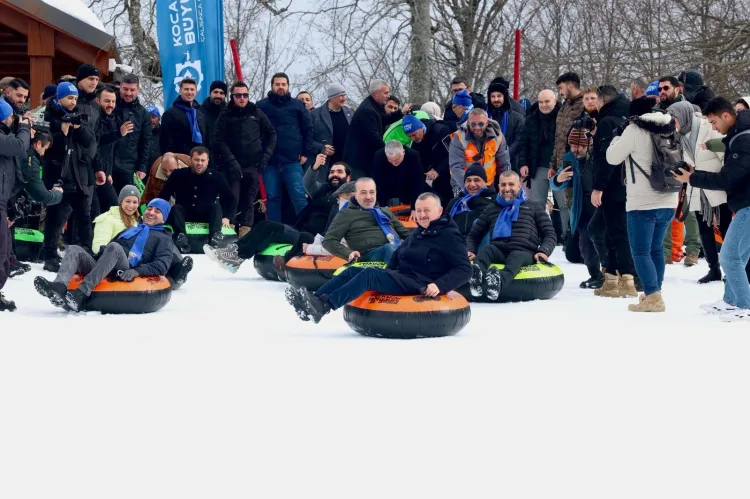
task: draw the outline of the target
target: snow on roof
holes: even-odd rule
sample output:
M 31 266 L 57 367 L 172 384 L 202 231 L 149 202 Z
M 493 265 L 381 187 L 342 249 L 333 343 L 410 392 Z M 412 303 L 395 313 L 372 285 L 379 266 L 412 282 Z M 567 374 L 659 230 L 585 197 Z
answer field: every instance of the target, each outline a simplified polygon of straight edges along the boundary
M 45 3 L 69 15 L 74 17 L 95 28 L 103 32 L 106 32 L 105 27 L 92 10 L 85 5 L 82 0 L 41 0 Z

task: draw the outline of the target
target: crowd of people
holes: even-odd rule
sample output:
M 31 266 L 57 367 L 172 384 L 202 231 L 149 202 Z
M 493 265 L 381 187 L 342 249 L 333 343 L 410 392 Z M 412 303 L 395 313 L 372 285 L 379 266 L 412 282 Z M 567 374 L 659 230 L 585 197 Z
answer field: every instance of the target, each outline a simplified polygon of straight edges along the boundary
M 35 288 L 57 306 L 80 311 L 96 283 L 113 273 L 124 280 L 163 274 L 179 287 L 192 269 L 187 224 L 207 223 L 209 236 L 204 252 L 230 272 L 272 243 L 289 243 L 293 248 L 273 263 L 282 278 L 289 260 L 298 255 L 332 255 L 347 261 L 385 262 L 385 270 L 351 268 L 315 292 L 290 288 L 286 296 L 302 319 L 316 321 L 365 291 L 436 296 L 468 283 L 471 295 L 495 299 L 524 266 L 548 262 L 557 244 L 579 253 L 590 277 L 579 285 L 598 296 L 639 298 L 627 308 L 635 312 L 664 312 L 662 286 L 666 264 L 696 265 L 702 254 L 710 269 L 699 283 L 725 280 L 723 298 L 703 308 L 727 321 L 750 320 L 750 131 L 750 97 L 732 101 L 716 96 L 694 69 L 656 79 L 637 78 L 625 92 L 611 85 L 583 87 L 577 73 L 565 72 L 533 102 L 511 98 L 507 79 L 495 77 L 484 94 L 475 92 L 467 78 L 457 77 L 450 82 L 451 100 L 443 106 L 429 101 L 417 109 L 391 95 L 388 82 L 373 80 L 367 97 L 353 110 L 348 105 L 346 88 L 336 83 L 326 88 L 327 101 L 316 107 L 311 93 L 303 91 L 292 97 L 288 75 L 274 74 L 266 97 L 253 103 L 246 83 L 213 81 L 204 103 L 197 103 L 198 83 L 188 77 L 179 82 L 179 95 L 164 111 L 140 101 L 139 77 L 127 74 L 122 80 L 103 84 L 96 68 L 84 63 L 75 76 L 66 75 L 44 89 L 41 108 L 29 110 L 29 84 L 11 76 L 0 81 L 0 222 L 10 230 L 0 230 L 0 284 L 30 268 L 14 258 L 12 234 L 20 198 L 44 205 L 43 270 L 58 274 L 52 282 L 38 276 Z M 389 208 L 400 205 L 416 227 L 411 232 Z M 86 275 L 85 284 L 70 292 L 65 286 L 75 272 Z M 16 304 L 0 294 L 0 310 L 15 310 Z M 228 242 L 223 231 L 230 226 L 240 238 Z

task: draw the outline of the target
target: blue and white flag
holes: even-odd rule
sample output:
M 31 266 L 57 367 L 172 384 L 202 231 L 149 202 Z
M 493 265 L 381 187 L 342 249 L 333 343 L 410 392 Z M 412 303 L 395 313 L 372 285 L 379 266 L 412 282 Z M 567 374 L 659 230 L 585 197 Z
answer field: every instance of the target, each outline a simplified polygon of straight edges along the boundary
M 211 82 L 215 80 L 224 80 L 223 0 L 156 0 L 157 20 L 157 31 L 163 80 L 164 108 L 169 108 L 179 94 L 179 83 L 184 78 L 193 78 L 197 83 L 197 94 L 196 101 L 200 103 L 208 96 Z

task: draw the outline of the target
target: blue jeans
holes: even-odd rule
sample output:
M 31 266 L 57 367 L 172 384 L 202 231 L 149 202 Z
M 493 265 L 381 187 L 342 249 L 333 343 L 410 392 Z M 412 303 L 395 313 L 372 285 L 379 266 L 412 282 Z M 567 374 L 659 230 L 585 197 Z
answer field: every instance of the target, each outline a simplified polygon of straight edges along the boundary
M 281 222 L 281 214 L 282 184 L 286 186 L 287 191 L 290 197 L 297 215 L 307 206 L 308 202 L 302 181 L 303 177 L 302 166 L 298 163 L 288 163 L 290 164 L 277 165 L 269 164 L 263 169 L 262 176 L 267 196 L 267 216 L 269 221 Z
M 339 275 L 330 280 L 315 292 L 316 296 L 321 297 L 327 295 L 329 303 L 333 309 L 337 309 L 357 298 L 368 291 L 373 291 L 386 294 L 397 295 L 404 294 L 404 290 L 385 270 L 367 267 L 350 267 Z
M 745 269 L 750 257 L 750 206 L 738 211 L 729 226 L 719 254 L 719 259 L 726 276 L 724 301 L 739 308 L 750 309 L 750 285 Z
M 397 250 L 397 246 L 390 243 L 386 243 L 385 245 L 375 248 L 369 251 L 364 255 L 360 259 L 360 261 L 367 262 L 384 262 L 387 264 L 390 260 L 393 254 Z
M 649 295 L 661 290 L 665 271 L 665 261 L 663 251 L 663 238 L 673 219 L 676 210 L 669 208 L 648 210 L 627 211 L 627 230 L 629 243 L 637 274 L 643 284 L 644 294 Z

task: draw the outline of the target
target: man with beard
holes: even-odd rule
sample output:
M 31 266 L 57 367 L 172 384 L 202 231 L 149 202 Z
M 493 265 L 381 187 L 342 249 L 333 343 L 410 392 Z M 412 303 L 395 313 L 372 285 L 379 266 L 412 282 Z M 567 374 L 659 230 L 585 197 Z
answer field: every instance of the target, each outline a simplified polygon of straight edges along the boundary
M 442 142 L 451 132 L 450 128 L 440 121 L 434 120 L 420 120 L 412 114 L 407 114 L 402 121 L 402 125 L 404 132 L 412 141 L 411 149 L 419 153 L 421 160 L 425 178 L 432 191 L 439 196 L 444 206 L 453 198 L 453 192 L 448 161 L 448 151 Z
M 137 76 L 130 74 L 123 76 L 115 113 L 117 124 L 122 125 L 129 124 L 130 132 L 115 144 L 114 149 L 112 176 L 114 191 L 119 192 L 126 185 L 132 185 L 134 173 L 141 181 L 145 178 L 151 166 L 149 162 L 151 151 L 152 129 L 150 116 L 147 110 L 141 104 L 138 97 L 139 89 L 139 80 Z
M 597 101 L 598 103 L 597 87 L 588 87 L 582 91 L 583 97 L 583 102 L 584 112 L 588 114 L 591 119 L 596 120 L 598 115 L 598 110 Z
M 210 88 L 210 94 L 204 101 L 200 107 L 199 111 L 205 115 L 206 130 L 208 136 L 204 145 L 209 148 L 212 155 L 215 154 L 215 146 L 214 141 L 216 125 L 219 116 L 227 107 L 226 97 L 227 95 L 227 85 L 224 81 L 216 80 L 211 83 Z
M 464 188 L 456 198 L 452 199 L 446 208 L 446 211 L 456 224 L 464 237 L 468 236 L 471 229 L 476 221 L 485 209 L 494 202 L 497 193 L 492 187 L 488 187 L 486 173 L 483 167 L 479 165 L 473 165 L 466 170 L 464 178 Z
M 254 207 L 259 190 L 261 173 L 268 163 L 276 146 L 277 134 L 266 114 L 250 101 L 248 87 L 242 82 L 237 82 L 231 86 L 231 102 L 216 122 L 214 138 L 215 146 L 214 152 L 220 167 L 238 202 L 238 211 L 236 221 L 239 237 L 243 238 L 254 224 Z
M 497 299 L 501 290 L 511 283 L 522 267 L 537 262 L 547 262 L 556 245 L 556 235 L 549 216 L 544 205 L 528 201 L 517 173 L 512 171 L 505 171 L 499 175 L 499 193 L 494 202 L 483 212 L 474 225 L 466 240 L 469 258 L 474 260 L 470 285 L 471 296 L 480 297 L 484 296 L 493 301 Z M 490 234 L 489 243 L 477 250 L 486 234 Z M 502 270 L 490 266 L 494 263 L 506 265 Z M 486 283 L 486 293 L 483 289 L 482 283 Z
M 543 90 L 538 95 L 537 102 L 531 107 L 530 112 L 525 124 L 519 155 L 519 176 L 529 184 L 528 196 L 531 201 L 546 204 L 549 189 L 548 178 L 548 169 L 554 150 L 556 126 L 556 121 L 560 106 L 552 90 Z M 558 199 L 558 204 L 564 203 L 561 192 Z
M 15 116 L 22 116 L 28 109 L 28 99 L 30 88 L 28 84 L 22 79 L 17 78 L 10 81 L 1 98 L 6 101 L 11 107 Z M 14 133 L 17 128 L 17 124 L 15 118 L 11 133 Z
M 510 157 L 511 165 L 514 170 L 518 169 L 518 162 L 521 143 L 521 138 L 524 128 L 525 116 L 512 108 L 507 86 L 500 82 L 493 81 L 490 85 L 487 92 L 489 104 L 488 111 L 489 118 L 500 124 L 500 129 L 507 143 Z
M 660 102 L 656 105 L 656 109 L 666 112 L 667 108 L 673 104 L 673 103 L 681 101 L 685 99 L 681 93 L 681 86 L 679 80 L 673 76 L 663 76 L 658 81 L 658 89 Z
M 161 155 L 169 152 L 188 155 L 193 148 L 199 146 L 204 146 L 208 140 L 208 127 L 205 114 L 199 111 L 200 106 L 195 102 L 197 91 L 197 82 L 190 78 L 185 78 L 180 81 L 179 94 L 170 108 L 165 111 L 162 117 L 160 140 Z

